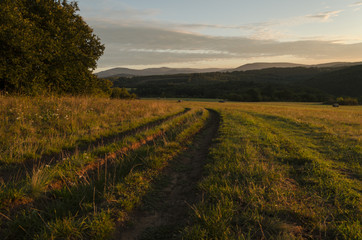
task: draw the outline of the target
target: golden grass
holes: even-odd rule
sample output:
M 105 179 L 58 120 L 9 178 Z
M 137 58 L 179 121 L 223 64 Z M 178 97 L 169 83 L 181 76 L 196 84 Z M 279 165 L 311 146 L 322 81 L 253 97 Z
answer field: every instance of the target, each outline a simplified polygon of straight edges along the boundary
M 155 101 L 121 100 L 112 100 L 104 98 L 78 97 L 38 97 L 34 98 L 28 97 L 10 97 L 0 96 L 0 162 L 20 162 L 27 158 L 36 158 L 44 153 L 59 152 L 61 149 L 74 146 L 77 141 L 84 140 L 90 140 L 113 133 L 113 132 L 125 130 L 142 122 L 148 121 L 166 114 L 182 110 L 181 106 L 175 104 Z
M 249 103 L 233 102 L 220 103 L 212 102 L 214 103 L 206 102 L 184 102 L 183 106 L 199 106 L 222 110 L 223 109 L 239 110 L 277 116 L 291 119 L 296 122 L 309 124 L 314 126 L 319 127 L 332 134 L 340 137 L 353 139 L 360 142 L 362 139 L 362 106 L 340 106 L 339 108 L 335 108 L 330 105 L 324 105 L 316 103 L 296 103 L 274 102 Z

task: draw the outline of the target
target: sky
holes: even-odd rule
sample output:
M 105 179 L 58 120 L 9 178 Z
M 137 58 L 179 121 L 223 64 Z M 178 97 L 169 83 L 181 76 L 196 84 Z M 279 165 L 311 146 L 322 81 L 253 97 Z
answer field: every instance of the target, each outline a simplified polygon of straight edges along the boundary
M 152 67 L 201 68 L 234 68 L 247 63 L 260 62 L 287 62 L 307 64 L 313 64 L 340 61 L 349 62 L 362 61 L 362 1 L 350 0 L 330 0 L 326 1 L 310 0 L 256 0 L 252 1 L 237 0 L 99 0 L 78 0 L 80 14 L 105 46 L 105 52 L 98 62 L 96 72 L 116 67 L 126 67 L 140 69 Z

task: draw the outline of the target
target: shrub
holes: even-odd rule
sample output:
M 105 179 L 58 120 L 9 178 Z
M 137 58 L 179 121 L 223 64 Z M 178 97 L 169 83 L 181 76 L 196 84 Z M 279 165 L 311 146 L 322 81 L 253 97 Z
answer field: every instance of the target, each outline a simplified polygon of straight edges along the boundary
M 335 100 L 341 105 L 358 105 L 358 99 L 349 97 L 342 98 L 344 97 L 340 97 Z
M 112 88 L 111 97 L 112 98 L 127 99 L 131 99 L 136 98 L 136 95 L 134 93 L 130 94 L 125 88 L 121 88 L 115 87 L 117 88 Z

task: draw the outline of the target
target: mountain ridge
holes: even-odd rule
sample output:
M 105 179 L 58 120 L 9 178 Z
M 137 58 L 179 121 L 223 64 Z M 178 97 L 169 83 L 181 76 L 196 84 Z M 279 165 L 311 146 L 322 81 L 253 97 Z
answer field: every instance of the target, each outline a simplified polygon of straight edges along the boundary
M 225 69 L 217 68 L 208 68 L 204 69 L 192 68 L 173 68 L 162 67 L 158 68 L 149 68 L 138 70 L 139 69 L 121 68 L 114 68 L 96 73 L 97 76 L 101 78 L 111 77 L 130 76 L 139 76 L 160 75 L 183 74 L 188 73 L 200 73 L 213 72 L 222 71 Z
M 283 62 L 256 62 L 242 65 L 236 68 L 227 69 L 219 68 L 207 68 L 203 69 L 195 68 L 169 68 L 167 67 L 139 69 L 121 68 L 114 68 L 99 72 L 94 74 L 101 78 L 116 77 L 140 76 L 161 75 L 184 74 L 197 73 L 220 72 L 246 71 L 254 70 L 258 70 L 270 68 L 283 68 L 304 67 L 308 68 L 312 67 L 321 68 L 331 68 L 346 67 L 358 65 L 362 65 L 362 62 L 334 62 L 326 63 L 311 65 Z

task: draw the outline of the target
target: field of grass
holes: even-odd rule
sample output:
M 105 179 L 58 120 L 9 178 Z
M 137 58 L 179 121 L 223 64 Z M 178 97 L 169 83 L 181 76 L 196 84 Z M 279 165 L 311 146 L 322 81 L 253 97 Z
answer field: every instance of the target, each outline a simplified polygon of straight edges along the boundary
M 115 100 L 71 97 L 55 98 L 0 97 L 0 236 L 5 239 L 118 239 L 116 232 L 137 230 L 137 224 L 132 223 L 132 213 L 147 203 L 150 194 L 155 194 L 155 188 L 160 196 L 152 196 L 159 202 L 171 202 L 165 199 L 174 195 L 166 185 L 162 191 L 162 175 L 179 175 L 190 170 L 187 165 L 173 164 L 192 148 L 191 154 L 196 155 L 199 150 L 208 152 L 207 158 L 200 155 L 193 159 L 204 173 L 196 183 L 183 178 L 186 184 L 194 184 L 199 193 L 188 206 L 188 214 L 172 234 L 166 227 L 150 225 L 147 234 L 135 232 L 131 235 L 144 236 L 140 239 L 358 239 L 362 239 L 361 212 L 362 106 L 334 108 L 317 104 L 283 103 L 229 103 L 158 100 Z M 197 149 L 198 141 L 211 136 L 201 134 L 217 114 L 220 119 L 217 135 L 205 149 Z M 170 185 L 176 188 L 178 184 L 176 180 Z M 180 201 L 175 194 L 173 201 Z M 162 229 L 161 233 L 151 229 Z
M 206 197 L 193 208 L 195 224 L 185 228 L 186 239 L 355 239 L 361 239 L 361 189 L 361 166 L 362 156 L 361 139 L 362 107 L 349 107 L 334 109 L 328 106 L 297 104 L 255 104 L 251 103 L 237 104 L 229 103 L 217 108 L 223 119 L 217 144 L 210 150 L 210 163 L 206 166 L 207 172 L 205 177 L 199 184 Z

